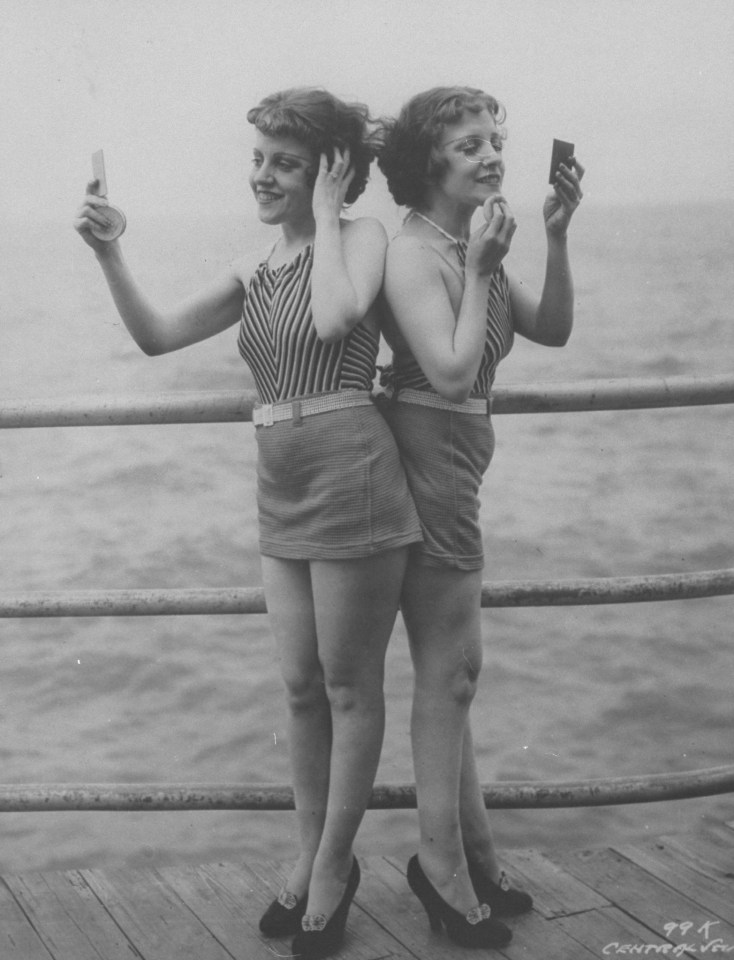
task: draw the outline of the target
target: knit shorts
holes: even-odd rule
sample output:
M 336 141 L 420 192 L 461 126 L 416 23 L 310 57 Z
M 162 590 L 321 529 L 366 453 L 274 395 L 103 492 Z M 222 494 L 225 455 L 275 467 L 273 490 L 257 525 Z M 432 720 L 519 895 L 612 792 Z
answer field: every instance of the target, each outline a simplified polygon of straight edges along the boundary
M 479 488 L 494 451 L 494 432 L 489 416 L 439 409 L 394 401 L 385 407 L 385 414 L 394 432 L 423 531 L 423 542 L 411 548 L 411 558 L 424 565 L 434 567 L 448 567 L 466 571 L 483 569 L 484 561 L 481 529 L 479 525 Z
M 318 560 L 361 558 L 421 541 L 421 528 L 394 437 L 378 409 L 373 405 L 327 411 L 297 421 L 287 420 L 255 428 L 258 447 L 257 486 L 260 550 L 263 555 L 287 559 Z

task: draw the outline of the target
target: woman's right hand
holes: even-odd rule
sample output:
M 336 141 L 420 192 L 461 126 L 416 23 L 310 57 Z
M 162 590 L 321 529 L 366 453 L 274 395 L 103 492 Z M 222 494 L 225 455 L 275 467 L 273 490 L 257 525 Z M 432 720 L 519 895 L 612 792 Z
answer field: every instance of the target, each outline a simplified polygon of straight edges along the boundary
M 117 241 L 105 241 L 96 237 L 92 231 L 92 224 L 104 227 L 109 226 L 109 221 L 105 216 L 104 209 L 108 204 L 107 199 L 98 195 L 99 181 L 95 179 L 88 183 L 86 195 L 73 223 L 75 229 L 86 243 L 97 253 L 108 251 Z
M 486 201 L 483 208 L 485 223 L 470 236 L 466 253 L 466 269 L 475 271 L 479 276 L 488 276 L 495 272 L 510 249 L 511 241 L 517 226 L 515 219 L 504 197 L 495 194 Z

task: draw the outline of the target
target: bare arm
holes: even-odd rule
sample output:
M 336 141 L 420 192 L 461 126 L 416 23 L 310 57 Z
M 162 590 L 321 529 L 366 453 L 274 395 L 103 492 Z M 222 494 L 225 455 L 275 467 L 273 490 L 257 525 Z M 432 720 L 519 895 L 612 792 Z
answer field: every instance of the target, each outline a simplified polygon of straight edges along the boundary
M 364 318 L 380 290 L 383 279 L 387 238 L 384 228 L 376 219 L 362 218 L 352 222 L 341 222 L 340 216 L 348 186 L 355 174 L 348 167 L 348 150 L 342 157 L 337 150 L 331 170 L 327 170 L 326 158 L 322 155 L 314 193 L 313 206 L 316 223 L 311 290 L 312 313 L 316 330 L 321 340 L 328 343 L 340 341 Z
M 508 249 L 516 225 L 505 202 L 497 203 L 491 219 L 472 235 L 467 251 L 464 288 L 457 311 L 452 301 L 440 268 L 440 261 L 430 247 L 415 238 L 397 237 L 388 249 L 385 283 L 385 294 L 398 327 L 420 367 L 435 390 L 447 400 L 462 402 L 467 398 L 476 379 L 483 354 L 486 334 L 487 302 L 491 278 Z
M 532 341 L 549 346 L 563 346 L 568 341 L 573 324 L 574 290 L 568 251 L 567 233 L 571 218 L 582 197 L 580 183 L 584 168 L 574 160 L 575 169 L 562 165 L 554 190 L 547 198 L 544 207 L 547 241 L 547 252 L 545 276 L 541 298 L 534 297 L 520 282 L 510 279 L 510 293 L 514 326 L 518 332 Z
M 159 310 L 149 302 L 137 284 L 124 259 L 119 241 L 99 241 L 91 232 L 91 222 L 103 223 L 105 201 L 94 193 L 96 181 L 92 183 L 74 225 L 77 231 L 96 254 L 118 311 L 132 337 L 146 354 L 157 355 L 176 350 L 215 335 L 238 321 L 241 314 L 244 295 L 244 288 L 240 273 L 233 269 L 201 291 L 166 311 Z

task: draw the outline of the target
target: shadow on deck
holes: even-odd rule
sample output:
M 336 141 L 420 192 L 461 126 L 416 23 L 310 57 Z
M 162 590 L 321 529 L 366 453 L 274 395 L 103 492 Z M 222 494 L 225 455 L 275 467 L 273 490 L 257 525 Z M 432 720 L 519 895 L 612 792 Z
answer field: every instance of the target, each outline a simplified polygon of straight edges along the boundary
M 694 835 L 660 837 L 626 845 L 585 850 L 504 851 L 502 859 L 511 875 L 534 896 L 535 906 L 531 914 L 508 921 L 514 932 L 512 943 L 501 951 L 473 951 L 454 947 L 444 936 L 431 933 L 423 910 L 406 885 L 403 865 L 388 858 L 361 858 L 362 881 L 350 913 L 347 939 L 337 958 L 348 960 L 446 960 L 491 955 L 516 960 L 584 960 L 614 956 L 734 956 L 734 821 L 727 824 L 709 823 Z M 290 956 L 290 941 L 264 940 L 258 932 L 258 918 L 279 888 L 284 868 L 276 864 L 222 862 L 205 865 L 141 870 L 83 870 L 4 877 L 0 883 L 0 960 L 267 960 Z

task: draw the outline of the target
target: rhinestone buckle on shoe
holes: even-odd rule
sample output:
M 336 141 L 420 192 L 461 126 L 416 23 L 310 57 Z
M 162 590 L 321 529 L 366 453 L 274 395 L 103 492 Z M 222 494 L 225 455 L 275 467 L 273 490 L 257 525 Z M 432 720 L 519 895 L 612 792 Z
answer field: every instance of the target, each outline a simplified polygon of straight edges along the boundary
M 499 876 L 498 886 L 503 892 L 507 892 L 511 889 L 511 885 L 509 879 L 503 870 Z
M 467 922 L 472 925 L 476 925 L 484 920 L 488 920 L 491 915 L 491 911 L 490 906 L 484 903 L 470 909 L 466 916 Z
M 298 899 L 295 894 L 292 893 L 285 889 L 283 889 L 279 894 L 276 901 L 287 910 L 291 910 L 295 909 L 298 903 Z
M 303 931 L 308 932 L 321 932 L 325 927 L 327 922 L 326 917 L 323 913 L 318 915 L 304 915 L 301 922 Z

